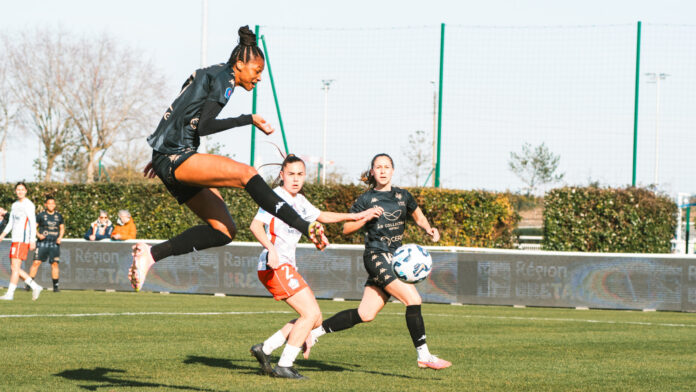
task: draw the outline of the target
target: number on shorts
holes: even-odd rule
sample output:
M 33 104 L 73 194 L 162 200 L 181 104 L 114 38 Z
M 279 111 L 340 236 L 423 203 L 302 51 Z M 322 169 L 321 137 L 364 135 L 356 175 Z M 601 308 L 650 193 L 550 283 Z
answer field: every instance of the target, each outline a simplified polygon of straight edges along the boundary
M 286 280 L 288 280 L 294 276 L 291 272 L 290 274 L 290 269 L 288 265 L 284 265 L 280 268 L 283 269 L 285 272 L 285 276 Z

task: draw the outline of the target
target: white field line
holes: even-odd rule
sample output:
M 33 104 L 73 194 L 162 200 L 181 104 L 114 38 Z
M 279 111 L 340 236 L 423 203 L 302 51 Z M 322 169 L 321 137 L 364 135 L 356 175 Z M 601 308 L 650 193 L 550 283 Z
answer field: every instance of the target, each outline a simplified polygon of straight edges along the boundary
M 294 314 L 294 312 L 288 311 L 251 311 L 247 312 L 131 312 L 109 313 L 54 314 L 0 314 L 0 319 L 5 318 L 25 318 L 58 317 L 74 318 L 81 317 L 108 317 L 162 315 L 169 316 L 207 316 L 230 315 L 280 314 Z M 532 317 L 510 316 L 490 316 L 451 314 L 428 313 L 424 313 L 424 316 L 437 317 L 454 317 L 476 319 L 486 319 L 528 321 L 563 322 L 573 322 L 603 324 L 626 325 L 696 328 L 696 324 L 665 323 L 630 321 L 601 320 L 589 319 L 559 318 Z M 404 313 L 390 312 L 385 312 L 381 315 L 398 316 L 403 316 Z
M 51 317 L 66 317 L 70 318 L 81 317 L 107 317 L 130 316 L 164 315 L 183 316 L 203 316 L 226 315 L 243 315 L 266 314 L 289 314 L 294 312 L 286 311 L 257 311 L 253 312 L 248 312 L 131 312 L 109 313 L 93 313 L 71 314 L 24 314 L 6 315 L 0 314 L 0 318 L 28 318 Z
M 445 317 L 456 317 L 467 318 L 508 320 L 525 321 L 540 321 L 563 322 L 576 322 L 602 324 L 631 325 L 652 326 L 675 327 L 679 327 L 696 328 L 696 324 L 663 323 L 630 321 L 599 320 L 589 319 L 557 318 L 531 317 L 511 316 L 491 316 L 469 315 L 439 314 L 424 314 L 424 316 Z M 397 315 L 403 315 L 403 313 L 384 313 L 382 314 Z

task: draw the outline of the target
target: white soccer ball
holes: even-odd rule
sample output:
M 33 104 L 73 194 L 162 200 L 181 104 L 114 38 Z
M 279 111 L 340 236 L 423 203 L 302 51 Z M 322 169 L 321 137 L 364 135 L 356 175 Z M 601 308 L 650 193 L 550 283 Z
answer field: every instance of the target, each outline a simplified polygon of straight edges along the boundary
M 392 261 L 392 265 L 394 272 L 398 278 L 407 283 L 417 283 L 427 278 L 431 272 L 432 266 L 432 260 L 431 256 L 427 250 L 420 246 L 415 244 L 407 244 L 398 248 L 395 252 Z

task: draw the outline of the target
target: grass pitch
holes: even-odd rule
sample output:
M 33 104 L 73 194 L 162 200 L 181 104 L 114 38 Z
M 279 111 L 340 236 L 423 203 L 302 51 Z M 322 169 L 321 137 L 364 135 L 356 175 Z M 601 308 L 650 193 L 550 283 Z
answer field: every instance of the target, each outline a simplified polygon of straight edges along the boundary
M 163 295 L 151 293 L 112 293 L 85 291 L 44 292 L 38 302 L 31 302 L 29 292 L 17 291 L 14 301 L 0 303 L 0 390 L 7 391 L 296 391 L 407 391 L 453 391 L 524 390 L 535 391 L 612 390 L 641 391 L 696 390 L 696 314 L 660 312 L 642 312 L 440 305 L 424 304 L 423 309 L 430 351 L 453 362 L 453 367 L 439 371 L 418 369 L 404 318 L 404 307 L 390 302 L 374 322 L 322 337 L 308 361 L 299 357 L 295 367 L 311 380 L 303 381 L 275 379 L 259 375 L 257 363 L 248 351 L 251 345 L 262 341 L 294 316 L 288 307 L 269 298 L 219 297 L 196 295 Z M 326 318 L 342 309 L 358 306 L 357 302 L 319 301 Z M 274 352 L 276 362 L 282 348 Z

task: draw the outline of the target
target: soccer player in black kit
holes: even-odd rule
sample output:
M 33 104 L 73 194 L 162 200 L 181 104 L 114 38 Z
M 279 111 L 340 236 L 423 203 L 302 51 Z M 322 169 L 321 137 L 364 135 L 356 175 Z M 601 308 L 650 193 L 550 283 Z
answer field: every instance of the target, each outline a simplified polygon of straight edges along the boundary
M 32 279 L 36 276 L 38 269 L 42 262 L 47 262 L 51 264 L 51 271 L 53 283 L 53 292 L 59 292 L 59 272 L 60 250 L 60 244 L 65 232 L 65 227 L 62 215 L 56 211 L 56 203 L 54 197 L 47 197 L 44 204 L 45 210 L 37 215 L 36 220 L 37 228 L 36 232 L 37 240 L 35 259 L 30 269 L 29 274 Z
M 273 128 L 260 116 L 255 114 L 223 119 L 216 118 L 228 101 L 237 85 L 250 92 L 260 80 L 265 64 L 265 57 L 257 44 L 256 35 L 245 25 L 239 29 L 239 43 L 233 50 L 228 62 L 197 70 L 186 80 L 178 96 L 167 110 L 154 133 L 147 138 L 148 142 L 153 149 L 152 159 L 144 171 L 145 176 L 153 179 L 156 174 L 180 204 L 185 204 L 207 224 L 193 227 L 167 241 L 151 247 L 143 242 L 133 246 L 133 262 L 128 275 L 134 290 L 139 291 L 144 283 L 147 272 L 155 262 L 167 257 L 224 245 L 232 241 L 236 233 L 236 226 L 217 187 L 244 188 L 259 206 L 307 236 L 320 250 L 329 245 L 320 222 L 306 222 L 270 188 L 254 168 L 226 157 L 208 154 L 196 153 L 201 137 L 236 127 L 253 124 L 266 134 L 273 133 Z
M 417 364 L 420 368 L 442 369 L 451 366 L 450 362 L 439 358 L 429 352 L 426 342 L 425 327 L 421 312 L 421 298 L 415 286 L 397 279 L 391 265 L 393 253 L 401 244 L 407 216 L 411 216 L 417 225 L 429 235 L 434 243 L 440 239 L 438 229 L 432 228 L 411 194 L 406 190 L 392 186 L 391 182 L 394 170 L 392 158 L 386 154 L 378 154 L 372 160 L 370 169 L 363 174 L 363 181 L 369 185 L 369 190 L 360 196 L 352 206 L 350 212 L 354 214 L 377 206 L 382 212 L 380 216 L 369 221 L 345 222 L 343 233 L 347 235 L 364 228 L 365 234 L 365 251 L 363 257 L 364 265 L 369 275 L 365 287 L 363 296 L 358 308 L 341 311 L 323 322 L 321 326 L 313 330 L 310 335 L 312 344 L 320 335 L 348 329 L 360 323 L 372 321 L 392 295 L 406 306 L 406 324 L 418 355 Z

